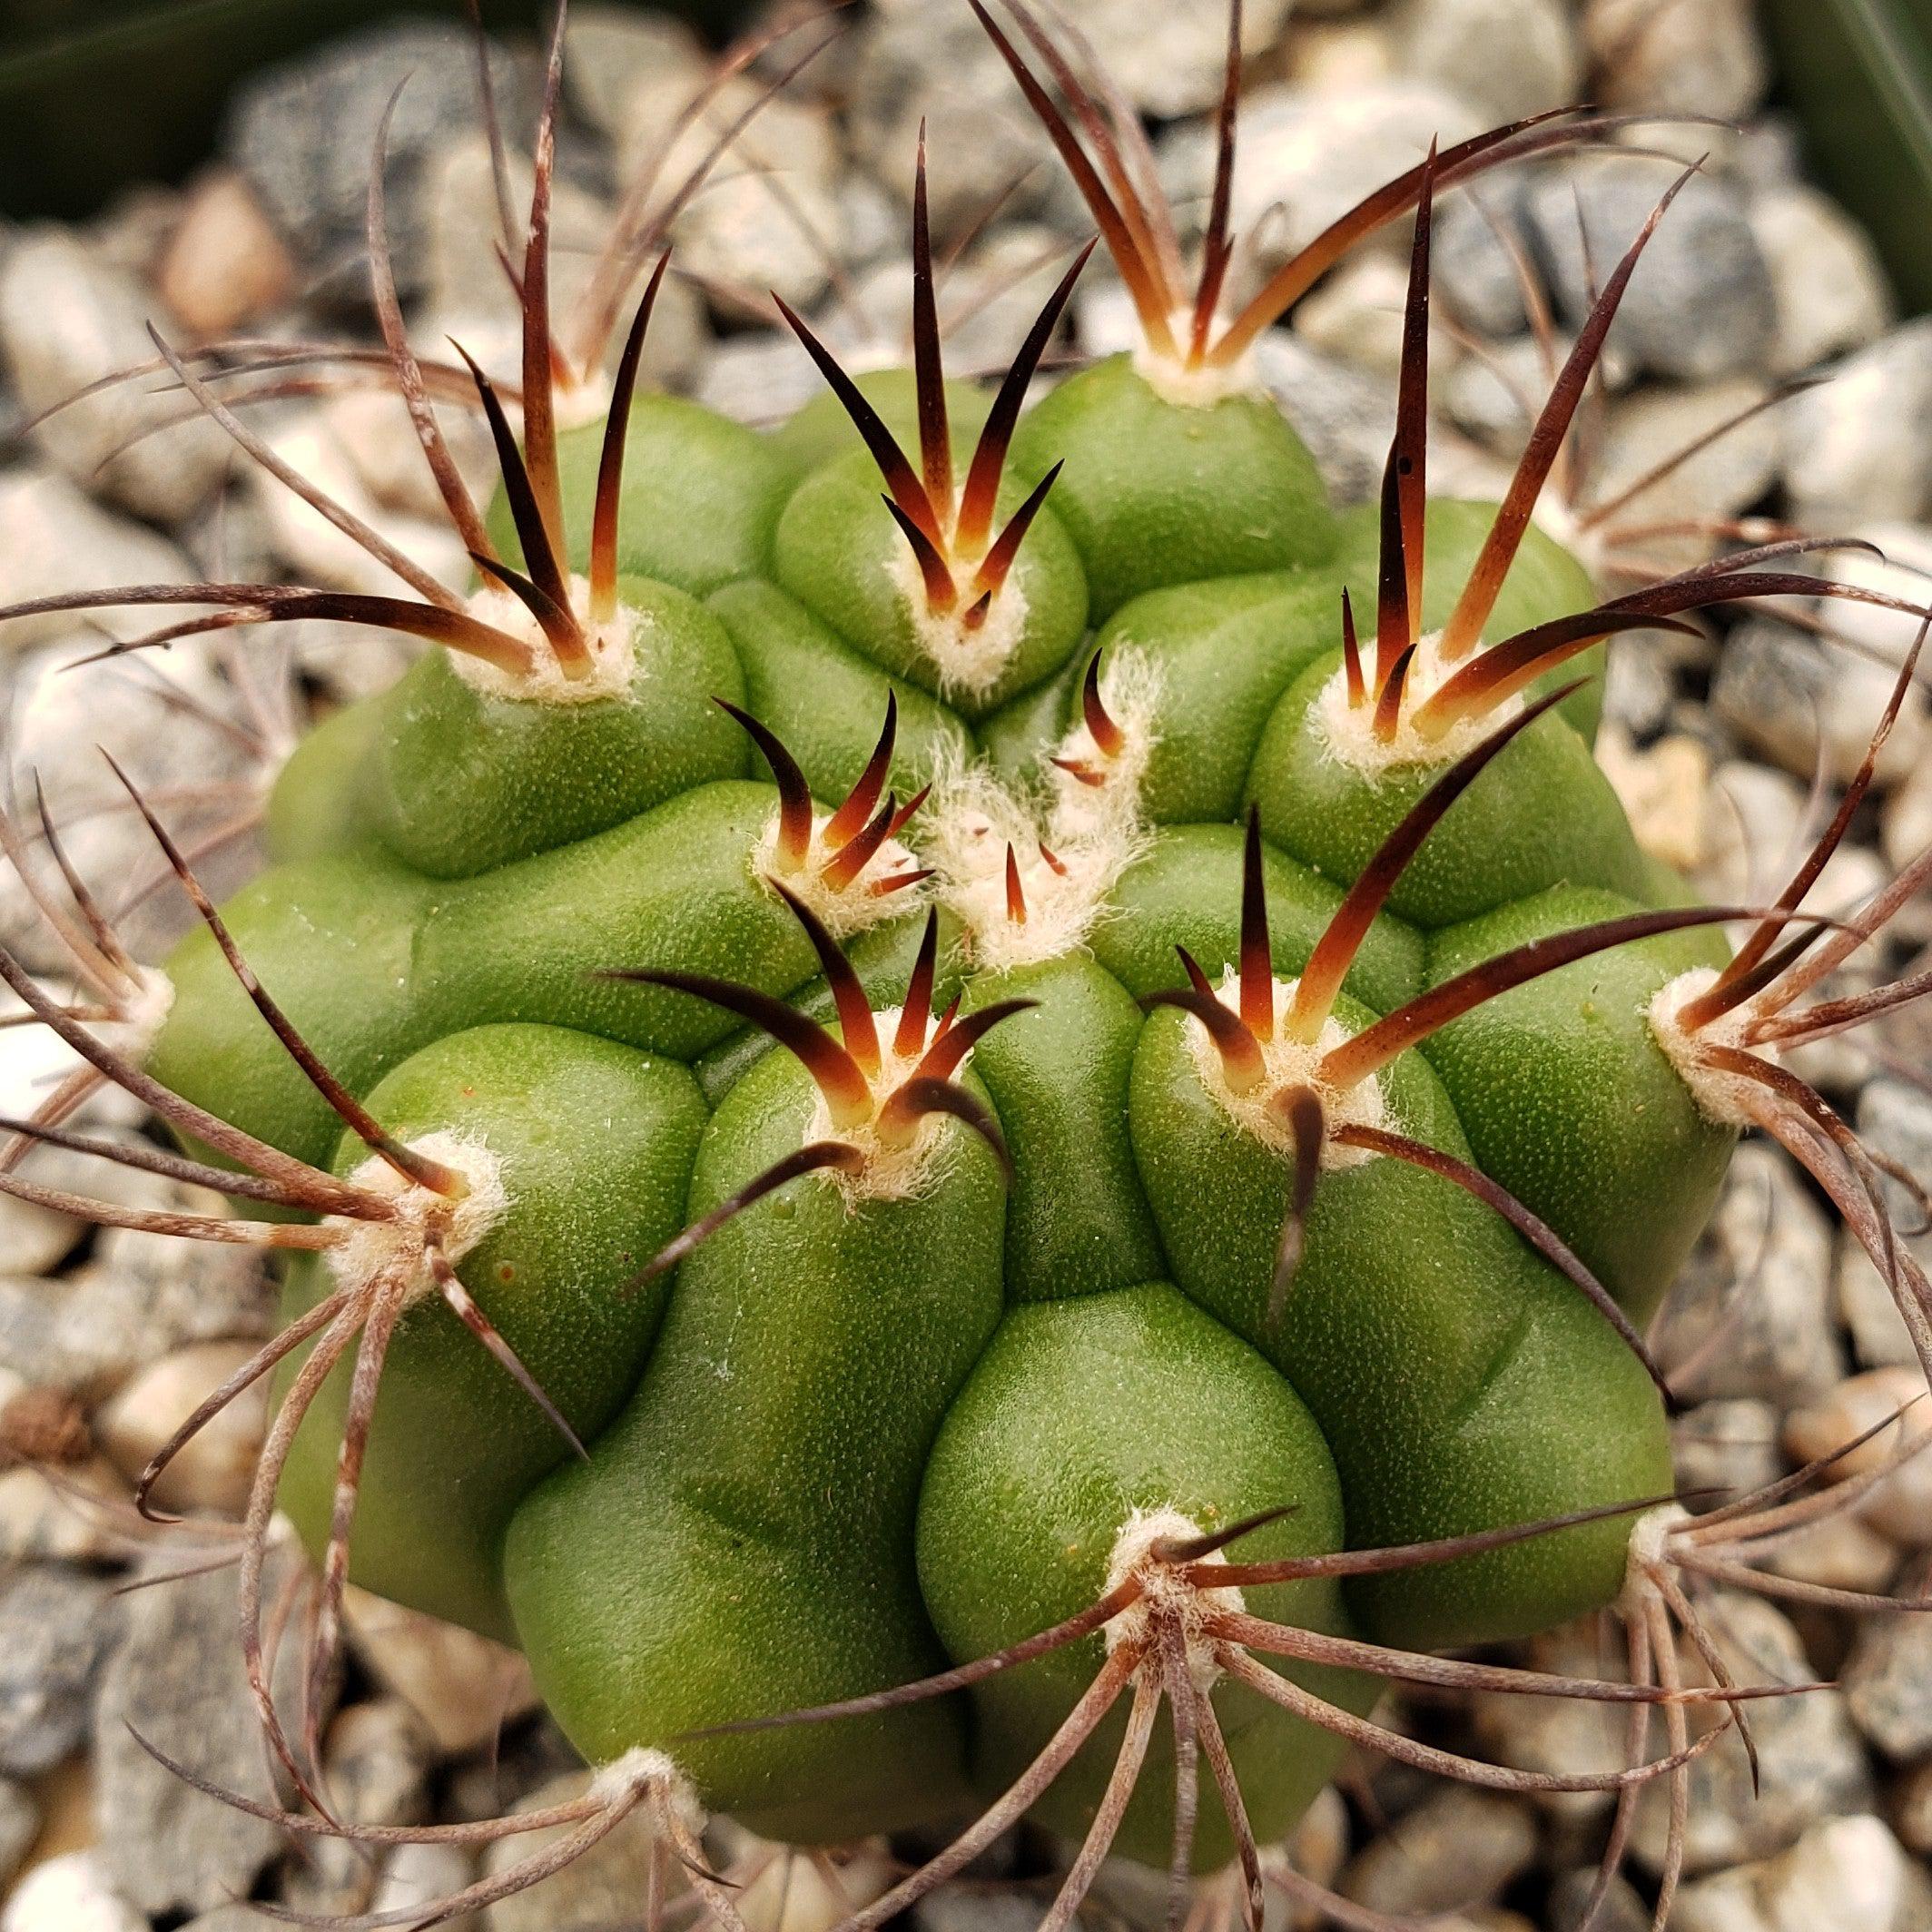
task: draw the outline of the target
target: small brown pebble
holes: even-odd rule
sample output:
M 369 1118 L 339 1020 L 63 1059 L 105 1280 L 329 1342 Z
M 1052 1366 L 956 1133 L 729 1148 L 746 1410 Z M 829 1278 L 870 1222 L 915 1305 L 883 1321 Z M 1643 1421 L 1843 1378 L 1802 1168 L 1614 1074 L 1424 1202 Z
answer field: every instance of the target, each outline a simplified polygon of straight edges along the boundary
M 220 171 L 207 176 L 190 192 L 182 215 L 162 256 L 155 277 L 161 297 L 185 328 L 200 338 L 222 335 L 276 307 L 292 290 L 296 265 L 245 182 L 238 175 Z
M 73 1395 L 53 1388 L 27 1387 L 13 1396 L 0 1410 L 0 1451 L 8 1458 L 42 1467 L 67 1467 L 85 1462 L 93 1453 L 92 1435 L 83 1409 Z

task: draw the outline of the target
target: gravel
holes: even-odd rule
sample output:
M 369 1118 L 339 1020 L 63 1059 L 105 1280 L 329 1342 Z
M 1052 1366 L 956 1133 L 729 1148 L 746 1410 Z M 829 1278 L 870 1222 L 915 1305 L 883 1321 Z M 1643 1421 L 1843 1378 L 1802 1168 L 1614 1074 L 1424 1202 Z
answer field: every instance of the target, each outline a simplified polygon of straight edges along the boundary
M 1636 273 L 1587 422 L 1576 501 L 1599 504 L 1793 377 L 1824 378 L 1713 442 L 1596 529 L 1549 514 L 1615 589 L 1624 563 L 1693 564 L 1720 547 L 1708 518 L 1868 537 L 1891 561 L 1845 552 L 1809 567 L 1912 597 L 1932 561 L 1932 320 L 1903 322 L 1868 237 L 1807 175 L 1802 132 L 1762 105 L 1770 77 L 1749 0 L 1249 0 L 1234 220 L 1256 238 L 1230 270 L 1231 305 L 1276 261 L 1425 149 L 1586 94 L 1612 112 L 1743 123 L 1739 132 L 1651 125 L 1636 142 L 1712 159 L 1686 186 Z M 531 1839 L 292 1858 L 274 1829 L 188 1792 L 140 1749 L 129 1727 L 222 1781 L 265 1796 L 263 1760 L 235 1658 L 232 1572 L 154 1582 L 189 1553 L 131 1526 L 129 1480 L 184 1408 L 260 1342 L 270 1308 L 254 1260 L 0 1203 L 0 1444 L 33 1444 L 58 1466 L 0 1472 L 0 1932 L 235 1932 L 267 1922 L 241 1899 L 329 1913 L 413 1911 L 534 1848 Z M 419 344 L 457 336 L 497 373 L 517 376 L 469 36 L 454 24 L 407 20 L 367 28 L 247 80 L 231 101 L 217 158 L 183 188 L 141 190 L 94 222 L 0 236 L 0 602 L 94 585 L 261 573 L 384 593 L 393 581 L 202 423 L 150 381 L 112 386 L 22 434 L 25 419 L 151 354 L 149 319 L 188 341 L 227 332 L 369 338 L 360 239 L 374 124 L 400 79 L 387 184 L 393 252 Z M 821 389 L 796 343 L 757 324 L 774 287 L 864 367 L 905 357 L 912 147 L 926 116 L 934 233 L 959 254 L 941 292 L 955 370 L 1000 366 L 1092 221 L 967 9 L 950 0 L 880 0 L 756 123 L 732 168 L 683 213 L 644 374 L 757 424 L 777 421 Z M 1740 1675 L 1840 1687 L 1754 1708 L 1762 1791 L 1730 1739 L 1695 1763 L 1690 1868 L 1677 1932 L 1932 1932 L 1932 1619 L 1775 1605 L 1718 1590 L 1699 1605 Z M 1641 636 L 1614 653 L 1600 754 L 1648 850 L 1730 897 L 1773 890 L 1857 762 L 1916 626 L 1897 614 L 1819 603 L 1849 650 L 1768 614 L 1720 622 L 1720 645 Z M 1760 1486 L 1889 1415 L 1924 1384 L 1884 1280 L 1781 1153 L 1750 1144 L 1652 1337 L 1685 1402 L 1673 1427 L 1679 1483 L 1728 1493 Z M 1507 232 L 1554 305 L 1557 356 L 1674 171 L 1655 159 L 1594 153 L 1494 174 L 1436 211 L 1434 482 L 1496 494 L 1547 387 Z M 111 611 L 12 625 L 0 637 L 12 769 L 43 774 L 87 876 L 139 884 L 156 862 L 95 751 L 109 744 L 150 791 L 209 782 L 244 816 L 278 765 L 223 651 L 180 644 L 141 672 L 72 665 L 148 620 Z M 337 1801 L 366 1821 L 475 1819 L 581 1789 L 581 1773 L 510 1652 L 352 1592 L 349 1665 L 324 1750 Z M 1369 1807 L 1327 1791 L 1286 1848 L 1297 1869 L 1384 1913 L 1447 1915 L 1444 1932 L 1576 1932 L 1613 1799 L 1473 1791 L 1381 1767 Z M 610 4 L 574 10 L 554 216 L 559 318 L 586 284 L 626 177 L 708 72 L 709 53 L 684 25 Z M 1395 223 L 1257 345 L 1256 373 L 1288 411 L 1339 503 L 1373 500 L 1387 451 L 1406 233 Z M 466 574 L 402 411 L 353 386 L 251 412 L 275 448 L 440 576 Z M 1142 110 L 1190 245 L 1210 189 L 1225 21 L 1218 10 L 1084 0 L 1076 15 Z M 1767 1557 L 1793 1583 L 1910 1599 L 1932 1539 L 1932 1453 Z M 1496 1697 L 1463 1708 L 1392 1700 L 1390 1720 L 1524 1769 L 1613 1767 L 1622 1730 L 1586 1703 Z M 1809 902 L 1839 912 L 1932 841 L 1932 719 L 1914 692 L 1845 849 Z M 1932 1182 L 1932 1107 L 1911 1077 L 1929 1036 L 1894 1032 L 1895 1074 L 1848 1047 L 1808 1050 L 1800 1064 L 1877 1149 Z M 537 1894 L 495 1904 L 469 1932 L 588 1932 L 635 1918 L 650 1848 L 640 1816 Z M 1010 1833 L 914 1913 L 918 1932 L 1026 1932 L 1070 1852 Z M 818 1871 L 719 1821 L 711 1849 L 735 1867 L 749 1932 L 826 1932 L 841 1907 Z M 291 636 L 294 715 L 386 685 L 416 650 L 319 624 Z M 240 1405 L 180 1464 L 163 1503 L 232 1517 L 262 1425 L 264 1399 Z M 1640 1801 L 1632 1873 L 1612 1887 L 1595 1932 L 1641 1932 L 1662 1858 L 1663 1797 Z M 34 1028 L 0 1029 L 0 1112 L 27 1110 L 74 1062 Z M 1164 1877 L 1121 1865 L 1107 1871 L 1080 1923 L 1154 1932 L 1167 1922 Z M 1129 348 L 1135 328 L 1103 253 L 1082 281 L 1067 354 Z M 537 72 L 528 40 L 491 52 L 520 199 Z M 182 1190 L 42 1153 L 32 1172 L 131 1204 L 197 1206 Z M 1613 1669 L 1593 1626 L 1550 1633 L 1506 1654 L 1552 1671 Z M 0 935 L 48 974 L 64 967 L 13 882 L 0 884 Z M 841 1854 L 845 1900 L 877 1897 L 912 1840 Z M 178 898 L 151 894 L 129 931 L 150 956 L 182 928 Z M 488 481 L 488 440 L 465 411 L 444 409 L 459 464 Z M 222 892 L 259 862 L 246 833 L 208 862 Z M 751 101 L 791 42 L 725 90 L 712 123 Z M 94 1102 L 90 1129 L 136 1131 L 130 1107 Z M 1198 1903 L 1236 1923 L 1233 1889 L 1217 1878 Z M 1888 1435 L 1834 1468 L 1840 1479 L 1878 1465 Z M 1306 1925 L 1272 1888 L 1267 1932 Z M 1902 947 L 1845 986 L 1909 968 Z

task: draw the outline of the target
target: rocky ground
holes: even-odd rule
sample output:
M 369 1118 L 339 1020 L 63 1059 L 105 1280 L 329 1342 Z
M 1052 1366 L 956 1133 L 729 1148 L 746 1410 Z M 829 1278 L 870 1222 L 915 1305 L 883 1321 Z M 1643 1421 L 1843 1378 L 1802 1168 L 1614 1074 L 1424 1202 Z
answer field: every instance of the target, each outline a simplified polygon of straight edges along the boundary
M 1901 322 L 1866 238 L 1807 178 L 1801 134 L 1772 111 L 1750 0 L 1253 0 L 1235 214 L 1264 262 L 1418 155 L 1424 143 L 1583 97 L 1633 113 L 1714 117 L 1633 133 L 1628 145 L 1709 157 L 1640 271 L 1553 524 L 1606 577 L 1709 550 L 1700 520 L 1776 518 L 1877 541 L 1895 562 L 1844 566 L 1909 588 L 1932 561 L 1932 321 Z M 189 1543 L 157 1545 L 131 1518 L 129 1476 L 266 1329 L 265 1290 L 251 1260 L 0 1205 L 0 1932 L 227 1931 L 268 1922 L 237 1899 L 342 1913 L 439 1897 L 473 1875 L 466 1854 L 417 1848 L 370 1865 L 326 1846 L 304 1862 L 269 1829 L 186 1792 L 133 1743 L 129 1726 L 242 1788 L 261 1778 L 232 1636 L 232 1576 L 218 1561 L 265 1417 L 241 1402 L 182 1456 L 160 1500 L 199 1519 Z M 217 163 L 182 189 L 140 188 L 89 225 L 0 232 L 0 601 L 104 582 L 262 577 L 383 589 L 365 558 L 151 381 L 113 389 L 31 429 L 34 413 L 150 354 L 149 319 L 178 341 L 369 334 L 360 239 L 370 135 L 403 74 L 389 179 L 394 254 L 419 341 L 453 334 L 498 367 L 513 350 L 468 49 L 456 32 L 415 23 L 375 30 L 255 78 L 232 102 Z M 956 0 L 878 0 L 763 117 L 678 223 L 678 260 L 650 339 L 656 378 L 751 420 L 776 419 L 817 387 L 794 341 L 769 330 L 768 288 L 806 310 L 855 365 L 900 359 L 908 324 L 906 212 L 918 117 L 927 115 L 954 366 L 1000 367 L 1088 222 L 970 17 Z M 1729 1745 L 1700 1762 L 1681 1932 L 1925 1932 L 1932 1909 L 1932 1621 L 1795 1611 L 1720 1595 L 1712 1620 L 1740 1675 L 1838 1687 L 1758 1711 L 1761 1789 Z M 182 918 L 94 747 L 112 746 L 222 883 L 247 875 L 258 801 L 303 718 L 393 676 L 405 648 L 330 628 L 68 673 L 126 621 L 19 623 L 0 639 L 15 786 L 42 781 L 82 870 L 121 896 L 137 945 L 158 949 Z M 1911 631 L 1905 619 L 1839 610 L 1833 639 L 1799 606 L 1706 642 L 1634 636 L 1616 644 L 1602 755 L 1648 844 L 1716 894 L 1763 891 L 1851 774 Z M 1782 1155 L 1751 1146 L 1656 1339 L 1689 1405 L 1678 1426 L 1683 1482 L 1723 1490 L 1762 1483 L 1884 1416 L 1921 1385 L 1880 1280 Z M 1669 174 L 1658 159 L 1635 153 L 1551 161 L 1446 202 L 1436 231 L 1435 488 L 1492 489 L 1521 444 L 1547 370 L 1512 252 L 1530 265 L 1560 339 Z M 551 1797 L 580 1774 L 508 1652 L 363 1599 L 327 1755 L 340 1803 L 370 1821 L 472 1817 Z M 1533 1801 L 1437 1786 L 1367 1764 L 1311 1814 L 1288 1855 L 1364 1906 L 1495 1932 L 1575 1926 L 1609 1800 Z M 620 194 L 704 70 L 679 29 L 584 5 L 573 28 L 557 232 L 563 293 L 582 281 Z M 1262 365 L 1345 500 L 1372 489 L 1390 431 L 1402 266 L 1394 242 L 1345 265 L 1264 345 Z M 452 582 L 464 571 L 399 407 L 353 388 L 251 406 L 273 448 Z M 1205 197 L 1223 32 L 1217 7 L 1086 0 L 1075 10 L 1156 128 L 1161 170 L 1187 214 Z M 1929 1580 L 1932 1456 L 1784 1554 L 1789 1575 L 1906 1597 Z M 1813 1048 L 1808 1070 L 1882 1153 L 1932 1180 L 1928 1034 L 1906 1023 L 1862 1049 Z M 1932 838 L 1932 724 L 1916 691 L 1819 903 L 1849 904 Z M 1414 1720 L 1523 1768 L 1615 1762 L 1619 1736 L 1597 1713 L 1499 1701 Z M 644 1846 L 628 1828 L 540 1892 L 491 1908 L 488 1932 L 559 1932 L 636 1922 Z M 918 1909 L 924 1932 L 1019 1932 L 1036 1920 L 1055 1848 L 1018 1838 Z M 715 1848 L 764 1870 L 744 1899 L 754 1932 L 818 1932 L 838 1914 L 828 1871 L 725 1837 Z M 0 1113 L 25 1113 L 64 1067 L 37 1029 L 0 1030 Z M 1646 1925 L 1663 1818 L 1648 1803 L 1604 1932 Z M 1119 345 L 1124 303 L 1097 265 L 1078 299 L 1072 355 Z M 1153 1927 L 1163 1910 L 1155 1888 L 1115 1871 L 1082 1916 Z M 502 48 L 495 76 L 513 136 L 530 125 L 534 50 Z M 1622 493 L 1685 442 L 1769 398 L 1780 399 L 1627 505 Z M 43 1175 L 152 1202 L 179 1189 L 44 1158 Z M 843 1858 L 837 1887 L 863 1898 L 889 1882 L 886 1847 Z M 10 884 L 0 925 L 42 967 L 57 961 Z M 1595 1634 L 1565 1631 L 1537 1647 L 1539 1662 L 1594 1667 Z M 1889 966 L 1932 940 L 1932 905 L 1918 903 Z

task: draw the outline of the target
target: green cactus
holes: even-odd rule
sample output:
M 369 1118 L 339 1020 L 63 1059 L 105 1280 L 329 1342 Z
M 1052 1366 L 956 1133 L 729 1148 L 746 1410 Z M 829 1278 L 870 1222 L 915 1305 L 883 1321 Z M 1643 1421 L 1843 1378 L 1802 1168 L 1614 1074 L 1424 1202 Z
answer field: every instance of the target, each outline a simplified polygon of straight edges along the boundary
M 562 1844 L 449 1904 L 456 1911 L 534 1878 L 646 1805 L 732 1923 L 695 1841 L 695 1804 L 808 1844 L 985 1811 L 951 1850 L 852 1921 L 877 1925 L 1024 1811 L 1088 1842 L 1052 1917 L 1063 1925 L 1100 1855 L 1216 1867 L 1282 1835 L 1355 1741 L 1513 1789 L 1624 1789 L 1689 1761 L 1684 1706 L 1746 1692 L 1673 1692 L 1676 1538 L 1663 1380 L 1639 1336 L 1710 1208 L 1740 1126 L 1767 1128 L 1806 1158 L 1886 1267 L 1927 1357 L 1927 1292 L 1822 1103 L 1777 1063 L 1777 1046 L 1877 1010 L 1792 1003 L 1883 921 L 1794 922 L 1848 810 L 1738 952 L 1640 850 L 1589 749 L 1591 653 L 1611 636 L 1799 585 L 1773 545 L 1597 605 L 1584 572 L 1528 523 L 1649 228 L 1608 280 L 1501 508 L 1425 501 L 1425 316 L 1433 199 L 1470 171 L 1570 137 L 1543 123 L 1431 154 L 1222 319 L 1233 89 L 1199 288 L 1176 289 L 1155 211 L 1119 195 L 1011 42 L 981 15 L 1067 156 L 1139 310 L 1148 342 L 1022 406 L 1087 256 L 1071 264 L 995 396 L 943 381 L 919 161 L 912 371 L 853 381 L 787 310 L 834 395 L 768 437 L 634 388 L 660 259 L 594 424 L 557 432 L 544 281 L 547 138 L 530 223 L 523 444 L 479 370 L 504 488 L 480 513 L 419 421 L 479 587 L 384 599 L 288 587 L 140 586 L 27 606 L 215 605 L 167 632 L 327 614 L 436 643 L 399 684 L 322 725 L 288 764 L 269 813 L 271 867 L 217 913 L 155 823 L 205 922 L 141 989 L 140 1051 L 104 1041 L 0 957 L 8 983 L 100 1072 L 156 1107 L 186 1149 L 143 1164 L 225 1188 L 254 1220 L 166 1217 L 168 1231 L 287 1250 L 284 1331 L 157 1456 L 153 1472 L 239 1387 L 274 1370 L 282 1394 L 251 1504 L 242 1583 L 250 1671 L 273 1745 L 327 1833 L 312 1734 L 347 1581 L 523 1647 L 551 1710 L 601 1774 Z M 1253 340 L 1360 232 L 1417 209 L 1397 432 L 1374 524 L 1334 515 L 1306 450 L 1244 362 Z M 1389 1680 L 1668 1702 L 1669 1756 L 1542 1784 L 1404 1740 L 1367 1715 Z M 261 1542 L 280 1505 L 323 1566 L 304 1736 L 290 1736 L 269 1697 L 260 1641 Z M 1565 1683 L 1432 1657 L 1619 1603 L 1643 1634 L 1634 1684 Z M 378 298 L 406 397 L 424 389 L 377 247 Z M 153 1227 L 2 1172 L 5 1192 Z M 1022 12 L 1062 91 L 1100 113 Z

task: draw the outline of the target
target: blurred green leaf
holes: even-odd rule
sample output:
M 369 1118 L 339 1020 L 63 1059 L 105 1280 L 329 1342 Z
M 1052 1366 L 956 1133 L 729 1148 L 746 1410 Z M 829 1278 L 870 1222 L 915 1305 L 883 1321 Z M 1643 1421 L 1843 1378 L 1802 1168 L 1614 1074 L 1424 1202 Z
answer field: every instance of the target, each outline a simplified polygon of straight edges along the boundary
M 1903 303 L 1914 312 L 1932 309 L 1932 0 L 1763 0 L 1763 15 L 1778 64 L 1779 92 L 1804 123 L 1809 154 L 1826 183 L 1875 236 Z

